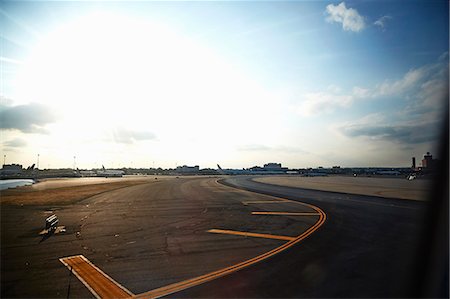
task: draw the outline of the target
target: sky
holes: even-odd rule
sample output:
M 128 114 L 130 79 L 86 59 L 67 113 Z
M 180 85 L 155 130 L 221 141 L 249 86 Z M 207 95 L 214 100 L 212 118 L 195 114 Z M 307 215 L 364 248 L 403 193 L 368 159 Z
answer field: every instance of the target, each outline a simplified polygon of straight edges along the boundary
M 17 163 L 28 166 L 39 161 L 39 168 L 89 168 L 150 167 L 174 168 L 181 165 L 198 165 L 202 168 L 246 168 L 274 161 L 291 168 L 343 166 L 348 167 L 409 167 L 413 155 L 419 160 L 428 150 L 437 157 L 444 112 L 448 112 L 449 78 L 449 5 L 447 0 L 415 1 L 225 1 L 168 2 L 145 1 L 130 2 L 44 1 L 2 1 L 0 5 L 0 152 L 6 164 Z

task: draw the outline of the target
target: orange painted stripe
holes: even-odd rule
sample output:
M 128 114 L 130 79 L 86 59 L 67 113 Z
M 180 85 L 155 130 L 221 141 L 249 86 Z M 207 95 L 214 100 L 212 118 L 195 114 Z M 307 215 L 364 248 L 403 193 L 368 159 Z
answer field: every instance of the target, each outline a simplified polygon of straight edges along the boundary
M 326 220 L 326 214 L 319 208 L 308 204 L 292 201 L 292 202 L 304 205 L 310 207 L 318 212 L 320 216 L 317 222 L 311 227 L 300 235 L 278 247 L 272 250 L 253 258 L 231 266 L 220 270 L 216 271 L 197 277 L 155 289 L 138 295 L 134 298 L 158 298 L 184 290 L 207 282 L 230 274 L 262 261 L 287 249 L 300 242 L 317 230 Z
M 265 234 L 246 232 L 228 230 L 216 229 L 211 229 L 206 232 L 223 234 L 238 235 L 248 237 L 254 237 L 272 239 L 288 241 L 295 239 L 294 237 L 283 236 L 277 235 Z
M 297 237 L 291 237 L 277 236 L 280 237 L 289 238 L 289 241 L 274 249 L 255 257 L 237 264 L 197 277 L 169 285 L 136 295 L 134 295 L 95 266 L 83 256 L 77 256 L 59 259 L 61 262 L 69 268 L 72 267 L 73 272 L 97 298 L 157 298 L 169 295 L 210 281 L 230 274 L 245 268 L 269 258 L 291 247 L 300 242 L 316 231 L 326 220 L 326 214 L 318 207 L 305 203 L 283 199 L 274 201 L 255 201 L 246 203 L 276 203 L 289 202 L 306 206 L 316 211 L 319 218 L 314 225 L 309 228 Z M 101 279 L 98 281 L 94 280 L 95 284 L 89 283 L 92 279 L 92 271 L 98 271 L 93 276 L 103 276 L 106 280 Z M 90 265 L 79 267 L 75 266 L 77 263 Z M 252 234 L 257 235 L 263 235 L 265 234 L 246 233 L 242 233 L 246 235 Z M 116 291 L 120 294 L 113 294 L 109 291 Z M 87 266 L 88 272 L 82 269 Z M 100 281 L 100 287 L 98 284 Z
M 242 203 L 246 205 L 249 204 L 262 204 L 269 203 L 267 204 L 278 203 L 283 203 L 288 201 L 286 200 L 264 200 L 260 201 L 245 201 Z
M 60 261 L 74 273 L 77 277 L 89 290 L 97 298 L 131 298 L 134 294 L 132 293 L 115 281 L 94 265 L 82 255 L 78 255 L 59 259 Z
M 321 214 L 319 213 L 311 213 L 293 212 L 251 212 L 252 215 L 274 215 L 293 216 L 318 216 Z

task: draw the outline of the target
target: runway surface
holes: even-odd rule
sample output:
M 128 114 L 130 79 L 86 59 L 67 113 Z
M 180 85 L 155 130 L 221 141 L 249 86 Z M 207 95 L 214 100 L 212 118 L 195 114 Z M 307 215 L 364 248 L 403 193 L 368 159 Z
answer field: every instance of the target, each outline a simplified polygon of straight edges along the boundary
M 256 257 L 269 257 L 303 240 L 323 224 L 324 216 L 310 206 L 235 189 L 217 183 L 217 178 L 198 177 L 160 180 L 107 192 L 73 204 L 46 206 L 40 205 L 26 206 L 2 205 L 1 229 L 2 297 L 92 297 L 91 292 L 60 263 L 59 258 L 82 255 L 115 281 L 134 294 L 140 294 L 159 289 L 205 275 L 213 279 L 232 272 L 229 266 L 254 264 L 264 259 L 252 260 Z M 39 236 L 45 217 L 52 213 L 56 213 L 61 224 L 66 226 L 66 232 L 48 237 Z M 264 211 L 296 213 L 300 214 L 278 216 L 251 214 Z M 204 296 L 213 297 L 215 293 L 209 293 Z
M 1 231 L 2 297 L 93 297 L 92 293 L 62 265 L 58 259 L 81 254 L 112 279 L 133 294 L 154 294 L 175 297 L 372 297 L 401 296 L 404 289 L 402 283 L 412 270 L 411 260 L 414 256 L 415 236 L 420 229 L 420 217 L 424 203 L 304 190 L 256 183 L 245 177 L 231 177 L 223 182 L 227 184 L 277 196 L 276 197 L 240 190 L 217 183 L 217 178 L 182 178 L 157 181 L 104 193 L 76 203 L 58 206 L 24 206 L 2 205 Z M 52 212 L 57 213 L 61 224 L 66 226 L 66 233 L 43 238 L 37 234 L 43 227 L 43 219 Z M 230 273 L 226 270 L 271 252 L 276 253 Z M 174 286 L 172 293 L 163 293 L 167 286 Z M 214 279 L 202 281 L 205 275 Z M 178 287 L 187 283 L 188 289 Z
M 422 233 L 423 217 L 426 203 L 421 202 L 308 190 L 264 184 L 252 181 L 250 177 L 232 177 L 224 181 L 226 184 L 249 190 L 313 204 L 327 212 L 327 221 L 318 233 L 313 235 L 297 248 L 285 252 L 268 261 L 234 275 L 183 293 L 187 297 L 200 295 L 217 288 L 221 285 L 230 285 L 239 280 L 251 277 L 254 283 L 238 287 L 226 293 L 224 297 L 231 297 L 234 292 L 251 297 L 397 297 L 410 296 L 410 291 L 415 287 L 410 285 L 415 276 L 419 237 Z
M 429 178 L 423 178 L 411 180 L 407 180 L 403 177 L 389 177 L 335 176 L 329 176 L 307 177 L 296 175 L 281 175 L 277 176 L 263 176 L 255 178 L 254 181 L 276 185 L 287 186 L 297 188 L 336 192 L 340 192 L 363 195 L 400 199 L 420 200 L 421 201 L 426 200 L 431 191 L 433 180 Z

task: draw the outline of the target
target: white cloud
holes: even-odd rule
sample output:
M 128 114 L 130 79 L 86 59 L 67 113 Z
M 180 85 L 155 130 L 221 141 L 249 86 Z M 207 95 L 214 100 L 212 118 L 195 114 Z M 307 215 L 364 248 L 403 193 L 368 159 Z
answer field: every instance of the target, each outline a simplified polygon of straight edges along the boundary
M 333 85 L 329 85 L 327 88 L 328 91 L 335 93 L 340 93 L 342 91 L 341 87 L 340 87 L 336 85 L 332 84 Z
M 408 90 L 416 86 L 417 86 L 418 82 L 422 80 L 428 73 L 428 66 L 420 68 L 411 70 L 406 73 L 402 79 L 392 82 L 386 81 L 381 84 L 377 86 L 373 93 L 374 96 L 386 96 L 398 94 L 403 93 Z
M 360 98 L 366 98 L 370 96 L 370 89 L 362 88 L 357 86 L 353 88 L 352 93 L 355 97 Z
M 439 140 L 444 111 L 448 111 L 449 84 L 448 79 L 448 63 L 439 59 L 437 63 L 426 65 L 420 68 L 410 70 L 399 80 L 391 82 L 385 82 L 370 90 L 353 89 L 353 94 L 363 94 L 376 101 L 381 99 L 396 101 L 396 109 L 386 110 L 377 114 L 372 114 L 357 120 L 338 125 L 336 130 L 346 137 L 383 141 L 404 145 L 430 144 Z
M 378 26 L 383 30 L 385 29 L 387 21 L 393 18 L 392 17 L 388 15 L 386 15 L 381 17 L 373 23 L 374 25 Z
M 331 85 L 322 91 L 311 92 L 301 95 L 301 101 L 295 108 L 298 114 L 308 117 L 332 113 L 341 108 L 349 108 L 357 101 L 363 101 L 368 100 L 372 101 L 385 100 L 400 101 L 403 105 L 402 113 L 411 117 L 414 115 L 421 115 L 421 121 L 428 121 L 433 118 L 439 117 L 445 103 L 445 99 L 448 99 L 448 63 L 439 59 L 437 63 L 430 64 L 414 69 L 409 70 L 404 76 L 397 80 L 386 80 L 382 83 L 378 84 L 371 88 L 365 88 L 357 86 L 353 87 L 351 91 L 346 92 L 337 86 Z
M 344 30 L 349 31 L 359 32 L 365 28 L 365 24 L 364 17 L 360 15 L 356 9 L 346 7 L 345 2 L 342 2 L 338 5 L 329 4 L 326 8 L 326 12 L 328 15 L 326 19 L 330 23 L 334 22 L 341 23 Z
M 444 53 L 440 55 L 438 60 L 441 61 L 448 61 L 449 57 L 449 52 L 448 51 L 444 52 Z
M 446 94 L 446 92 L 448 96 L 448 82 L 443 81 L 438 78 L 434 78 L 424 83 L 421 87 L 421 92 L 420 96 L 424 99 L 423 105 L 431 107 L 441 106 L 442 102 L 442 95 Z
M 336 109 L 340 107 L 348 107 L 352 103 L 354 99 L 352 95 L 341 95 L 332 91 L 327 91 L 323 92 L 314 92 L 303 95 L 303 100 L 297 108 L 298 113 L 303 116 L 315 116 L 315 115 L 331 113 Z
M 438 119 L 425 121 L 420 121 L 416 119 L 397 121 L 393 121 L 389 118 L 377 115 L 373 117 L 371 116 L 342 125 L 337 129 L 345 136 L 352 138 L 365 138 L 374 141 L 387 141 L 402 144 L 411 145 L 436 141 L 439 137 L 440 123 Z
M 271 148 L 265 145 L 259 144 L 244 144 L 246 145 L 241 145 L 237 147 L 237 150 L 240 151 L 266 151 L 271 149 Z
M 0 103 L 0 128 L 7 130 L 18 130 L 27 133 L 47 133 L 46 125 L 56 121 L 56 117 L 49 107 L 45 105 L 34 103 L 23 105 L 12 106 L 8 100 L 2 98 L 2 103 Z
M 418 68 L 409 70 L 403 77 L 397 80 L 386 80 L 382 83 L 378 84 L 373 88 L 362 88 L 357 86 L 352 89 L 352 96 L 360 98 L 373 98 L 399 96 L 414 98 L 420 98 L 428 102 L 431 96 L 434 100 L 432 102 L 436 104 L 441 101 L 435 99 L 437 97 L 442 99 L 442 94 L 445 90 L 447 85 L 448 69 L 446 64 L 439 60 L 439 62 L 431 64 L 428 64 Z
M 156 137 L 154 133 L 147 131 L 141 131 L 128 129 L 128 128 L 119 127 L 115 129 L 114 129 L 112 133 L 112 135 L 114 142 L 118 143 L 131 144 L 137 141 L 149 140 L 153 140 L 157 138 Z
M 340 108 L 349 108 L 356 100 L 363 99 L 367 99 L 373 97 L 374 90 L 371 90 L 367 88 L 357 87 L 359 86 L 354 87 L 350 93 L 344 93 L 341 88 L 335 85 L 331 85 L 324 91 L 312 92 L 301 95 L 302 101 L 296 108 L 297 113 L 306 117 L 316 116 L 322 114 L 329 114 Z
M 14 139 L 7 141 L 6 141 L 2 144 L 6 147 L 17 148 L 21 148 L 27 145 L 27 142 L 24 140 L 20 138 L 14 138 Z

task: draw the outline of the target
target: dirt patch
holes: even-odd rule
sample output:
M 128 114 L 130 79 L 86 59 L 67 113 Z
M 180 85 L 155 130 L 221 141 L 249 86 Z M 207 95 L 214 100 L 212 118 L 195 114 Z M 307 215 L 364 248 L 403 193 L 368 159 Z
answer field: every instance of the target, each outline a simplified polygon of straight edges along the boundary
M 107 183 L 112 183 L 128 181 L 141 181 L 146 180 L 150 181 L 155 180 L 164 180 L 174 178 L 170 176 L 156 176 L 150 175 L 148 176 L 127 176 L 115 178 L 115 177 L 108 178 L 100 177 L 69 178 L 58 178 L 44 179 L 40 179 L 39 182 L 28 187 L 37 190 L 42 190 L 58 188 L 65 187 L 85 185 L 91 185 Z
M 122 188 L 147 183 L 149 183 L 149 180 L 126 180 L 115 182 L 85 185 L 69 186 L 45 189 L 42 190 L 29 187 L 10 189 L 0 191 L 0 200 L 1 204 L 30 205 L 65 204 L 73 203 L 73 202 L 85 199 L 97 194 Z

